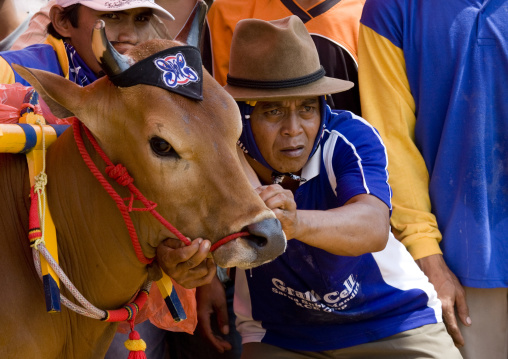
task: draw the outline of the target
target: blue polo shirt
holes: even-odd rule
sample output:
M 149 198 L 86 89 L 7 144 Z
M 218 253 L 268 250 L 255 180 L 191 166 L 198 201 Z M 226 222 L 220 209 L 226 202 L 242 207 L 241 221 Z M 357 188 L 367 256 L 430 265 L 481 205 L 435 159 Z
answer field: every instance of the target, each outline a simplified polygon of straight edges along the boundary
M 338 349 L 373 341 L 424 325 L 441 321 L 441 306 L 434 290 L 402 244 L 391 235 L 387 247 L 381 252 L 364 254 L 356 257 L 337 256 L 294 239 L 289 241 L 286 252 L 273 261 L 248 271 L 237 270 L 234 304 L 238 329 L 242 335 L 243 343 L 261 342 L 293 350 L 320 351 Z M 391 191 L 388 182 L 386 151 L 377 131 L 363 119 L 347 111 L 332 112 L 327 106 L 325 116 L 325 129 L 319 149 L 302 170 L 302 177 L 308 179 L 294 192 L 297 209 L 324 210 L 340 207 L 357 194 L 371 194 L 380 199 L 390 208 Z

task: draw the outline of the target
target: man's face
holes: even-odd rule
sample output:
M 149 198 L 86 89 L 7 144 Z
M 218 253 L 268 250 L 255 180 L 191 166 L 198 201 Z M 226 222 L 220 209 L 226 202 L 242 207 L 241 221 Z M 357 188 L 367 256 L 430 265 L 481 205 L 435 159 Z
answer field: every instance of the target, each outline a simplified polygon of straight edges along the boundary
M 129 49 L 140 43 L 149 40 L 151 36 L 150 21 L 152 17 L 152 10 L 148 8 L 138 8 L 120 11 L 110 12 L 106 12 L 96 11 L 85 6 L 79 7 L 79 18 L 77 28 L 70 26 L 69 31 L 68 40 L 88 66 L 97 74 L 101 71 L 101 67 L 97 62 L 93 53 L 91 43 L 92 30 L 97 19 L 102 19 L 105 23 L 106 36 L 117 51 L 123 54 Z
M 291 100 L 271 101 L 258 101 L 251 115 L 251 127 L 257 145 L 263 157 L 273 169 L 283 173 L 285 172 L 298 173 L 306 163 L 310 154 L 320 126 L 320 110 L 318 97 Z

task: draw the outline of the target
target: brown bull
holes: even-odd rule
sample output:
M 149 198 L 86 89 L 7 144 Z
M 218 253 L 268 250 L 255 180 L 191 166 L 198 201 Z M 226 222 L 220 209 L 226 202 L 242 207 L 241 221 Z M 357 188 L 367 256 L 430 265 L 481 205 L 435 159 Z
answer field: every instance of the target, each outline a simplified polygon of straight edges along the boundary
M 147 198 L 158 203 L 157 211 L 186 236 L 207 238 L 214 242 L 232 233 L 247 230 L 255 235 L 238 238 L 214 251 L 215 261 L 222 266 L 252 267 L 273 259 L 285 249 L 285 238 L 273 215 L 252 188 L 242 169 L 236 145 L 242 127 L 235 102 L 208 73 L 203 74 L 203 101 L 196 101 L 154 86 L 140 85 L 124 88 L 115 87 L 106 76 L 86 87 L 82 88 L 58 76 L 46 72 L 16 67 L 17 71 L 50 103 L 58 104 L 77 116 L 90 130 L 113 163 L 122 163 L 135 180 L 135 184 Z M 59 260 L 62 268 L 75 285 L 93 305 L 102 309 L 116 309 L 125 304 L 147 279 L 147 268 L 137 259 L 122 217 L 115 204 L 89 170 L 78 152 L 71 130 L 66 130 L 47 151 L 48 200 L 57 231 Z M 1 247 L 0 278 L 2 311 L 0 315 L 0 358 L 103 358 L 116 330 L 116 325 L 81 316 L 63 307 L 60 314 L 48 314 L 45 309 L 43 287 L 34 267 L 28 240 L 29 186 L 28 169 L 24 154 L 0 154 L 0 242 Z M 146 211 L 131 214 L 145 256 L 153 258 L 160 243 L 173 235 Z M 133 50 L 129 55 L 135 62 L 165 48 L 181 44 L 171 41 L 154 40 Z M 103 173 L 105 165 L 89 144 L 85 143 L 95 163 Z M 129 197 L 127 190 L 111 180 L 111 184 L 122 197 Z

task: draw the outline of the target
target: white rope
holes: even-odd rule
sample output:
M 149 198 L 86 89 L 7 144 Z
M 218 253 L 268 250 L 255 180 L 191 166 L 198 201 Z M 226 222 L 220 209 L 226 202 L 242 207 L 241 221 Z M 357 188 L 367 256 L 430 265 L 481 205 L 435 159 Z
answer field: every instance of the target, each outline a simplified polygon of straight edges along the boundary
M 61 302 L 68 308 L 79 314 L 95 319 L 102 319 L 106 317 L 106 311 L 97 308 L 86 299 L 72 283 L 55 260 L 53 258 L 43 243 L 38 246 L 38 249 L 33 248 L 33 253 L 34 263 L 39 276 L 42 280 L 42 273 L 40 267 L 39 253 L 42 254 L 52 269 L 53 269 L 60 280 L 73 296 L 83 307 L 81 307 L 72 302 L 62 294 L 60 294 Z M 153 281 L 147 281 L 141 288 L 149 292 Z
M 45 233 L 45 227 L 46 207 L 44 204 L 46 200 L 46 194 L 45 190 L 47 182 L 47 176 L 45 172 L 46 166 L 46 145 L 44 128 L 43 123 L 40 118 L 37 118 L 36 123 L 40 126 L 41 130 L 42 144 L 42 169 L 40 173 L 35 176 L 34 192 L 38 194 L 38 209 L 39 209 L 38 213 L 43 215 L 39 215 L 40 224 L 41 230 L 41 238 L 35 241 L 35 243 L 31 246 L 37 248 L 39 244 L 44 243 Z

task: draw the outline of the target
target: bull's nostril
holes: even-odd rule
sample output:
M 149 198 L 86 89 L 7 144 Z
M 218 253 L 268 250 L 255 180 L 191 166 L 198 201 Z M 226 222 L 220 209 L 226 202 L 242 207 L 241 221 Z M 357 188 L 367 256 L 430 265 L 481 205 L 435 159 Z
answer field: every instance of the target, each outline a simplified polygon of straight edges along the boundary
M 263 247 L 267 244 L 267 240 L 266 238 L 254 235 L 249 235 L 243 238 L 245 238 L 246 239 L 251 242 L 252 242 L 258 247 Z
M 286 247 L 286 240 L 280 224 L 279 220 L 275 218 L 270 218 L 245 226 L 244 231 L 250 233 L 244 237 L 248 245 L 259 252 L 258 257 L 259 262 L 262 263 L 272 260 L 277 256 L 283 253 Z
M 270 247 L 271 244 L 276 243 L 278 238 L 284 242 L 284 239 L 280 223 L 276 218 L 270 218 L 249 225 L 244 228 L 250 234 L 245 237 L 252 245 L 258 248 L 266 247 Z M 285 249 L 285 243 L 283 243 L 284 247 Z

